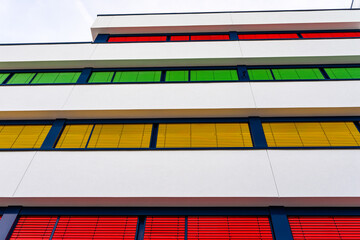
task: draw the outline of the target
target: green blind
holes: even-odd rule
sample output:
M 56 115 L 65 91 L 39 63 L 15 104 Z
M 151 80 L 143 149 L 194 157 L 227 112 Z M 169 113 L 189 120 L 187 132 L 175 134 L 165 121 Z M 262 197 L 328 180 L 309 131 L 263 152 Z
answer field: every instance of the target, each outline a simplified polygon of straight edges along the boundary
M 0 76 L 0 84 L 3 84 L 4 82 L 10 74 L 8 73 L 1 73 Z
M 12 77 L 7 83 L 8 84 L 28 84 L 35 75 L 35 73 L 15 73 Z
M 191 76 L 191 81 L 234 81 L 238 80 L 237 71 L 235 70 L 192 70 L 190 74 Z
M 313 80 L 324 79 L 324 76 L 322 75 L 320 70 L 316 68 L 307 68 L 303 69 L 272 69 L 274 76 L 276 80 Z
M 91 83 L 110 83 L 113 77 L 114 73 L 115 72 L 93 72 L 88 82 Z
M 326 73 L 329 75 L 330 79 L 360 79 L 360 68 L 325 68 Z
M 160 82 L 161 75 L 161 71 L 126 71 L 122 72 L 116 72 L 113 82 Z
M 64 72 L 62 73 L 38 73 L 31 83 L 32 84 L 42 84 L 61 83 L 76 83 L 80 75 L 80 72 Z
M 188 81 L 189 79 L 189 71 L 166 71 L 166 76 L 165 81 L 168 82 L 181 82 Z
M 248 72 L 250 80 L 274 80 L 271 73 L 270 69 L 254 69 L 252 70 L 248 70 Z

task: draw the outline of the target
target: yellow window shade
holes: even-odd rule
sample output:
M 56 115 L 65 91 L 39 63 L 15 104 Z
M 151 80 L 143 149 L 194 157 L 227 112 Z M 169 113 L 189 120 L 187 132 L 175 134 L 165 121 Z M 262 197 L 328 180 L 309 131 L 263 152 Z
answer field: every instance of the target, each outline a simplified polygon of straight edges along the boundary
M 40 148 L 48 133 L 52 125 L 0 125 L 0 148 Z
M 195 148 L 218 147 L 253 147 L 249 128 L 247 123 L 190 123 L 188 124 L 159 124 L 157 147 L 160 148 Z
M 315 147 L 338 146 L 360 146 L 360 134 L 353 122 L 294 122 L 292 123 L 263 123 L 264 133 L 269 147 Z
M 149 148 L 152 129 L 152 124 L 96 124 L 90 140 L 87 148 Z
M 90 135 L 91 131 L 93 127 L 93 124 L 76 124 L 72 125 L 66 125 L 64 129 L 56 146 L 56 148 L 85 148 Z

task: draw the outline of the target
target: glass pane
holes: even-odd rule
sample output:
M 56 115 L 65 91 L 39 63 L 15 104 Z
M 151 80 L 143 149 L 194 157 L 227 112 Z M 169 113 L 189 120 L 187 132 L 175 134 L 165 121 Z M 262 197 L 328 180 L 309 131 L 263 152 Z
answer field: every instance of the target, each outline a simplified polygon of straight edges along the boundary
M 248 72 L 250 80 L 274 80 L 271 73 L 270 69 L 254 69 L 252 70 L 248 70 Z
M 238 80 L 237 71 L 235 70 L 191 70 L 191 81 L 234 81 Z
M 152 129 L 152 124 L 96 124 L 92 135 L 87 148 L 149 148 Z
M 128 71 L 124 72 L 116 72 L 113 82 L 160 82 L 161 75 L 161 71 Z
M 61 73 L 38 73 L 31 83 L 32 84 L 42 84 L 61 83 L 76 83 L 81 73 L 79 72 L 63 72 Z
M 0 76 L 0 84 L 3 84 L 4 82 L 10 74 L 8 73 L 1 73 Z
M 272 69 L 274 76 L 276 80 L 316 80 L 325 79 L 320 70 L 316 68 L 308 68 L 304 69 Z
M 247 123 L 191 123 L 187 124 L 183 124 L 160 124 L 159 128 L 157 146 L 159 148 L 185 148 L 228 147 L 253 147 L 249 128 Z
M 48 133 L 52 125 L 2 125 L 0 128 L 0 148 L 40 148 Z
M 325 70 L 331 79 L 360 79 L 360 68 L 325 68 Z
M 64 129 L 56 146 L 56 148 L 85 148 L 89 138 L 91 131 L 93 127 L 93 124 L 81 124 L 77 125 L 66 125 Z
M 93 72 L 88 82 L 91 83 L 110 83 L 113 77 L 114 73 L 115 72 Z
M 35 75 L 35 73 L 15 73 L 7 83 L 8 84 L 27 84 L 32 80 Z
M 188 81 L 189 79 L 189 71 L 166 71 L 166 77 L 165 81 L 168 82 L 181 82 Z

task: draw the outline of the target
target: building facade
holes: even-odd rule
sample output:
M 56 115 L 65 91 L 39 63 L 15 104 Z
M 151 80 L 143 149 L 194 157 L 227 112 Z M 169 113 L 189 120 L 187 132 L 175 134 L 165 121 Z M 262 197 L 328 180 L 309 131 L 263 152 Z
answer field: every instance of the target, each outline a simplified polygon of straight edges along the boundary
M 0 44 L 0 217 L 0 239 L 277 239 L 360 239 L 360 9 L 347 10 L 244 12 L 118 15 L 99 15 L 91 28 L 93 43 Z

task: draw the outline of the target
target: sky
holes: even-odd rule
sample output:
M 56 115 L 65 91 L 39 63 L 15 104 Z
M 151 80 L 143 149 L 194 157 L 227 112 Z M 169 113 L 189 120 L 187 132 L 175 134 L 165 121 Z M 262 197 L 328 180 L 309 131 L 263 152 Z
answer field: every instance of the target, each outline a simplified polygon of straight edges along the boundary
M 147 13 L 190 12 L 233 11 L 283 10 L 314 9 L 338 9 L 360 8 L 360 0 L 0 0 L 0 43 L 23 43 L 46 42 L 71 42 L 92 41 L 90 32 L 90 28 L 95 19 L 97 14 Z

